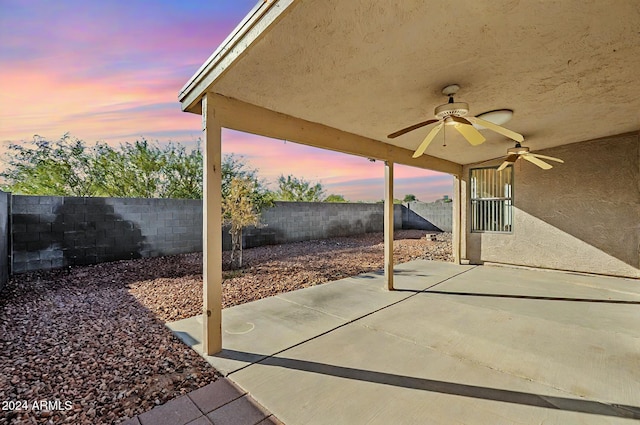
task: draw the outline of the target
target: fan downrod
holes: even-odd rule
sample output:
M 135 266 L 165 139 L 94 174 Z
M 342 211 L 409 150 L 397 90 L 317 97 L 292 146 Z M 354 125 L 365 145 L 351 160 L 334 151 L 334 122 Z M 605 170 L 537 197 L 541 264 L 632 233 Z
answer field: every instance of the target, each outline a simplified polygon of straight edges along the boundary
M 509 155 L 520 155 L 528 153 L 531 150 L 527 147 L 523 147 L 520 142 L 516 142 L 516 143 L 514 148 L 509 148 L 507 151 Z
M 442 89 L 442 94 L 446 96 L 451 98 L 452 97 L 457 93 L 460 88 L 458 84 L 453 84 L 447 86 Z

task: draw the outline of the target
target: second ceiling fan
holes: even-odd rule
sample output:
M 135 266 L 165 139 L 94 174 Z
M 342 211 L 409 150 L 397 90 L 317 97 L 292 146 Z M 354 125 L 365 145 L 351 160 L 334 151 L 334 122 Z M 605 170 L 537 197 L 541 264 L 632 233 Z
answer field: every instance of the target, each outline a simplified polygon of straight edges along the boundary
M 468 116 L 469 108 L 468 104 L 463 102 L 455 102 L 453 97 L 459 89 L 459 86 L 454 84 L 446 87 L 442 90 L 443 95 L 450 97 L 448 103 L 436 107 L 434 113 L 436 119 L 431 119 L 402 129 L 388 135 L 387 137 L 392 139 L 433 123 L 439 123 L 429 133 L 413 154 L 413 159 L 422 155 L 438 133 L 445 125 L 452 126 L 472 145 L 478 145 L 484 142 L 486 139 L 473 125 L 481 126 L 503 135 L 517 142 L 522 142 L 525 138 L 520 134 L 478 117 Z
M 534 153 L 531 153 L 529 147 L 523 146 L 518 142 L 517 142 L 514 148 L 509 148 L 507 157 L 497 170 L 497 171 L 501 171 L 511 164 L 513 164 L 520 158 L 530 162 L 544 170 L 548 170 L 553 168 L 551 164 L 545 163 L 542 159 L 553 161 L 560 163 L 565 163 L 562 159 Z

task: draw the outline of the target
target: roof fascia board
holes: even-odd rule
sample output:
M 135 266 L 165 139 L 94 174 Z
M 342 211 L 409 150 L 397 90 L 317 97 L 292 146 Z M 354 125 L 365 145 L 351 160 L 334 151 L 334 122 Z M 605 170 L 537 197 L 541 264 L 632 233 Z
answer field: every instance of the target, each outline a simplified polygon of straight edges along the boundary
M 261 0 L 251 11 L 189 80 L 181 90 L 178 96 L 183 111 L 201 113 L 200 100 L 203 94 L 211 88 L 215 81 L 219 78 L 239 59 L 244 55 L 251 46 L 265 35 L 269 28 L 282 19 L 300 0 Z
M 222 127 L 273 138 L 295 142 L 311 146 L 383 161 L 390 161 L 395 163 L 457 175 L 462 174 L 462 165 L 449 161 L 427 155 L 423 155 L 417 158 L 412 158 L 413 151 L 340 130 L 321 124 L 305 120 L 263 108 L 218 94 L 208 93 L 216 117 Z

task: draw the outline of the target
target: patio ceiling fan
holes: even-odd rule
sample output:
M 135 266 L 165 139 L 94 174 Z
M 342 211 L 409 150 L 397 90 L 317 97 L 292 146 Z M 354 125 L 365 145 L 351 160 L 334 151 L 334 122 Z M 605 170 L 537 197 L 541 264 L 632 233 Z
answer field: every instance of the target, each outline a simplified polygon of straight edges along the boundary
M 486 139 L 474 126 L 474 125 L 486 128 L 503 135 L 517 142 L 521 142 L 525 139 L 522 135 L 493 123 L 477 117 L 471 116 L 466 116 L 469 111 L 469 106 L 467 103 L 454 101 L 454 96 L 458 91 L 460 87 L 454 84 L 445 87 L 441 92 L 449 98 L 448 103 L 436 107 L 434 113 L 436 119 L 431 119 L 402 129 L 388 135 L 387 137 L 391 139 L 395 138 L 420 128 L 435 123 L 439 123 L 429 133 L 413 154 L 413 158 L 416 158 L 423 154 L 435 137 L 444 126 L 452 126 L 472 145 L 478 145 L 483 143 Z
M 504 162 L 500 166 L 497 171 L 501 171 L 521 158 L 528 161 L 544 170 L 551 169 L 553 166 L 541 160 L 544 159 L 561 163 L 565 162 L 561 159 L 539 154 L 531 153 L 529 148 L 525 146 L 521 146 L 520 142 L 516 142 L 515 148 L 508 148 L 508 154 Z

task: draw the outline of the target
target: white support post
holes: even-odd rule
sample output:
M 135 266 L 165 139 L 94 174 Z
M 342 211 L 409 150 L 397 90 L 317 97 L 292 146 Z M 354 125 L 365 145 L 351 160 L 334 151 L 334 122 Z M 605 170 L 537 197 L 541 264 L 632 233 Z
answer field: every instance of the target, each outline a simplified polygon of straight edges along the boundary
M 393 169 L 393 162 L 389 161 L 385 161 L 385 188 L 384 211 L 384 271 L 386 287 L 387 290 L 394 290 L 393 271 L 393 248 L 394 224 Z
M 467 227 L 467 179 L 462 176 L 456 175 L 454 178 L 454 186 L 452 239 L 452 245 L 455 264 L 468 264 L 466 243 Z
M 216 354 L 222 350 L 222 238 L 221 223 L 222 219 L 221 200 L 221 125 L 216 116 L 214 97 L 208 93 L 202 98 L 203 137 L 204 143 L 203 208 L 203 336 L 204 352 L 208 355 Z

